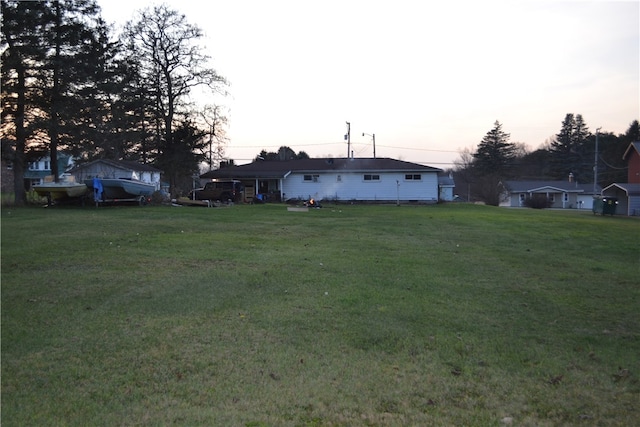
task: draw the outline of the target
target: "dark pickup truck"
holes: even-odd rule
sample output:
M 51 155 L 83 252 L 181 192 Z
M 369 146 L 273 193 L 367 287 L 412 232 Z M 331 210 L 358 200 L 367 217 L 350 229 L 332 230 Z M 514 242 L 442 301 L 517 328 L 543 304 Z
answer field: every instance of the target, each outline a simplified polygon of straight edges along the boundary
M 189 199 L 196 200 L 201 200 L 220 201 L 225 202 L 229 201 L 238 202 L 242 201 L 243 186 L 241 182 L 236 180 L 215 180 L 206 183 L 204 187 L 192 190 L 189 194 Z

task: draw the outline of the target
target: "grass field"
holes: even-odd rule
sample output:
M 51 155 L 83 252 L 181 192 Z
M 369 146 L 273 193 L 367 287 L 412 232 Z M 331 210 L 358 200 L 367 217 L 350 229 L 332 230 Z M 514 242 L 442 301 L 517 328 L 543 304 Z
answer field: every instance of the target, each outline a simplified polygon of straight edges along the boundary
M 640 425 L 640 222 L 633 218 L 593 216 L 590 212 L 509 209 L 459 204 L 416 207 L 336 205 L 305 212 L 288 212 L 283 205 L 237 206 L 214 209 L 165 207 L 3 208 L 1 213 L 2 357 L 2 426 L 214 425 L 219 426 L 501 426 L 625 426 Z

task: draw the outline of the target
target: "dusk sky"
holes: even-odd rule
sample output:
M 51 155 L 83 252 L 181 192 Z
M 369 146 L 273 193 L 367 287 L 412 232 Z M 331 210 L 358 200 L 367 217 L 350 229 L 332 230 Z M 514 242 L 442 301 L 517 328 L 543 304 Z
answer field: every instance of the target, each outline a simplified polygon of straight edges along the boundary
M 309 1 L 281 0 L 213 0 L 209 2 L 190 0 L 168 0 L 163 3 L 186 15 L 188 22 L 201 28 L 206 36 L 202 41 L 214 69 L 230 81 L 229 97 L 206 101 L 223 106 L 229 120 L 227 156 L 238 164 L 249 162 L 263 149 L 272 152 L 285 145 L 314 157 L 346 157 L 346 122 L 351 122 L 351 143 L 355 157 L 373 157 L 371 133 L 376 135 L 376 157 L 389 157 L 444 168 L 451 167 L 463 148 L 474 149 L 498 119 L 513 142 L 525 143 L 532 151 L 559 132 L 566 113 L 581 114 L 592 133 L 597 128 L 618 134 L 626 131 L 633 120 L 640 119 L 640 1 L 454 1 L 450 2 L 337 0 Z M 136 11 L 162 3 L 148 0 L 99 0 L 105 21 L 119 25 L 133 18 Z

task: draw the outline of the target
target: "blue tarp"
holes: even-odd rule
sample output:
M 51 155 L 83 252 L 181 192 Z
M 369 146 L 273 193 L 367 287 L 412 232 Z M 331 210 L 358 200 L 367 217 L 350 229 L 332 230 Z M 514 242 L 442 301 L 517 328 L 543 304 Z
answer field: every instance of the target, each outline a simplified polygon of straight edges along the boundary
M 93 182 L 94 200 L 99 201 L 103 200 L 102 199 L 103 187 L 100 179 L 98 178 L 93 178 Z

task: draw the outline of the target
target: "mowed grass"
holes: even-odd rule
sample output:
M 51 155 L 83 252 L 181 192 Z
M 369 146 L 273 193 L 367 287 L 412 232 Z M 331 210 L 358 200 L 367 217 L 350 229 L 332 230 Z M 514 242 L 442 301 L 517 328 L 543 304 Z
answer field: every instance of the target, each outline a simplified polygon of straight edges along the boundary
M 521 210 L 469 205 L 407 206 L 328 206 L 307 212 L 288 212 L 284 204 L 217 208 L 133 207 L 2 209 L 2 426 L 218 425 L 223 426 L 401 426 L 410 425 L 627 426 L 640 424 L 640 221 L 632 218 L 593 216 L 590 212 Z

